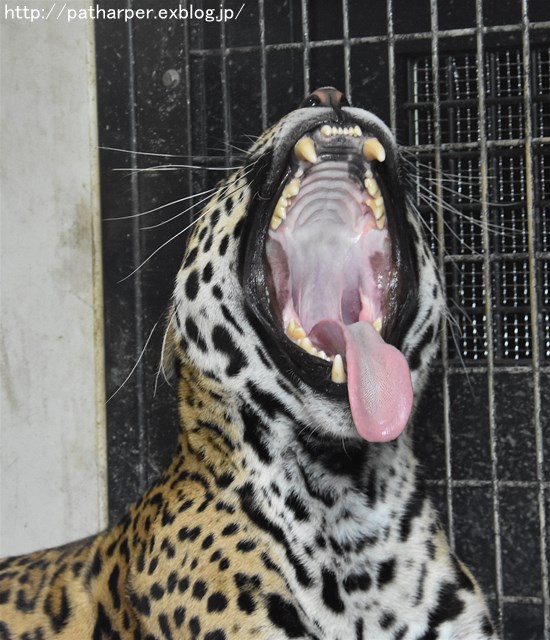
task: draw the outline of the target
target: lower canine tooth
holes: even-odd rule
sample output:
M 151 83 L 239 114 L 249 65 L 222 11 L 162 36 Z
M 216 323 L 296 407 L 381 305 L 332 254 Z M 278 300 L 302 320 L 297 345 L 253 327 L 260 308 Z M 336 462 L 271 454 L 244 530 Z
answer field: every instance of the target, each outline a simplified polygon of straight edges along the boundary
M 338 383 L 344 383 L 348 380 L 344 369 L 343 362 L 341 355 L 337 354 L 334 358 L 331 373 L 331 378 L 333 382 Z
M 304 160 L 313 164 L 317 163 L 317 156 L 314 143 L 311 137 L 304 136 L 295 144 L 294 150 L 296 155 L 299 160 Z
M 386 155 L 385 150 L 381 143 L 380 143 L 378 139 L 373 137 L 373 138 L 367 138 L 363 144 L 363 154 L 366 160 L 370 162 L 375 159 L 379 162 L 384 162 Z

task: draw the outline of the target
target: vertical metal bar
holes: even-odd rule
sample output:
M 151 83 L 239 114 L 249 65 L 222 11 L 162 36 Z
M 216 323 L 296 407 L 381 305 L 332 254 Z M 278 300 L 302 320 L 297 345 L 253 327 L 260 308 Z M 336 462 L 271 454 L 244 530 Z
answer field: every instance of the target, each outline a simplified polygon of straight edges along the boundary
M 502 628 L 503 614 L 503 596 L 501 542 L 499 512 L 499 497 L 497 455 L 495 409 L 494 380 L 494 363 L 492 293 L 490 251 L 488 221 L 488 160 L 487 145 L 484 64 L 483 19 L 483 7 L 482 0 L 476 0 L 476 51 L 479 122 L 480 156 L 480 184 L 484 282 L 485 286 L 485 304 L 487 347 L 487 366 L 488 402 L 490 437 L 493 520 L 495 547 L 496 598 L 498 621 L 499 627 Z
M 307 0 L 301 0 L 302 16 L 303 55 L 304 85 L 304 96 L 310 95 L 310 51 L 309 28 L 309 22 Z
M 193 93 L 191 85 L 190 52 L 191 42 L 190 44 L 189 21 L 185 20 L 183 23 L 184 36 L 183 53 L 183 79 L 185 86 L 185 132 L 187 143 L 186 154 L 190 160 L 193 156 L 193 143 L 191 131 L 191 96 Z M 187 171 L 187 185 L 188 195 L 191 195 L 193 191 L 193 178 L 192 171 Z M 185 2 L 185 9 L 187 2 Z
M 393 134 L 396 135 L 396 93 L 395 70 L 395 39 L 393 17 L 393 0 L 387 0 L 387 33 L 388 55 L 388 74 L 389 90 L 390 112 L 390 126 Z
M 227 63 L 226 58 L 229 52 L 227 48 L 226 41 L 225 22 L 221 20 L 220 25 L 221 72 L 222 93 L 224 124 L 224 136 L 225 156 L 226 166 L 230 166 L 231 158 L 231 150 L 230 146 L 231 134 L 231 118 L 229 104 L 229 84 L 227 70 Z M 224 9 L 225 0 L 222 0 L 221 5 L 222 12 Z
M 538 488 L 538 496 L 541 572 L 545 637 L 550 637 L 550 604 L 548 558 L 546 546 L 546 529 L 543 440 L 541 417 L 539 329 L 538 322 L 537 265 L 535 251 L 535 218 L 533 180 L 532 133 L 532 102 L 531 95 L 530 38 L 527 0 L 522 0 L 523 87 L 524 91 L 526 196 L 527 216 L 530 308 L 534 394 L 534 422 L 536 453 L 536 468 Z
M 139 265 L 141 261 L 141 241 L 139 217 L 139 185 L 137 127 L 136 111 L 137 107 L 137 96 L 135 58 L 135 47 L 132 21 L 128 21 L 129 67 L 129 91 L 130 97 L 129 122 L 131 133 L 131 157 L 130 161 L 132 169 L 131 179 L 132 207 L 133 212 L 132 223 L 132 251 L 135 265 Z M 136 371 L 136 400 L 138 408 L 138 445 L 139 449 L 137 473 L 139 480 L 139 493 L 143 492 L 147 488 L 148 480 L 146 473 L 148 454 L 146 432 L 144 399 L 146 395 L 145 390 L 144 363 L 140 361 Z M 134 300 L 134 306 L 136 317 L 136 352 L 135 357 L 138 362 L 144 346 L 142 269 L 137 269 L 133 276 Z M 130 1 L 126 5 L 130 7 Z
M 265 26 L 265 15 L 264 0 L 259 0 L 259 16 L 260 38 L 261 60 L 260 58 L 261 98 L 262 124 L 262 131 L 267 128 L 267 85 L 266 70 L 267 66 L 266 61 L 266 49 Z
M 445 253 L 445 242 L 442 174 L 441 147 L 440 101 L 439 86 L 439 53 L 438 30 L 438 15 L 437 0 L 431 0 L 431 30 L 432 36 L 431 49 L 433 93 L 434 139 L 434 162 L 436 185 L 436 206 L 438 250 L 438 265 L 444 283 L 445 265 L 444 259 Z M 445 317 L 442 322 L 441 337 L 441 346 L 443 393 L 445 456 L 446 480 L 446 493 L 448 516 L 448 534 L 450 546 L 453 550 L 455 545 L 452 475 L 450 420 L 449 367 L 448 346 L 448 331 Z
M 343 26 L 344 63 L 344 92 L 351 105 L 353 103 L 351 80 L 351 63 L 349 33 L 349 15 L 348 0 L 342 0 Z

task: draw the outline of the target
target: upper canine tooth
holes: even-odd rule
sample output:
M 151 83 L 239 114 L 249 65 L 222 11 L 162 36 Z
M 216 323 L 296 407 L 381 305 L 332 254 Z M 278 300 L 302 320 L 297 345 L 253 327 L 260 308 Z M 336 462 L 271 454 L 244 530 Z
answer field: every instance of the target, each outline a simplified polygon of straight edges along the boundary
M 323 125 L 321 128 L 321 134 L 327 137 L 331 135 L 331 126 L 329 125 Z
M 370 162 L 375 159 L 379 162 L 383 162 L 386 156 L 384 148 L 377 138 L 372 137 L 365 140 L 363 144 L 363 154 L 366 160 Z
M 333 382 L 338 383 L 344 383 L 348 380 L 344 369 L 343 362 L 341 355 L 337 354 L 334 358 L 331 373 L 331 378 Z
M 298 159 L 307 161 L 313 164 L 317 163 L 317 156 L 314 143 L 312 138 L 304 136 L 297 142 L 294 148 L 295 153 Z

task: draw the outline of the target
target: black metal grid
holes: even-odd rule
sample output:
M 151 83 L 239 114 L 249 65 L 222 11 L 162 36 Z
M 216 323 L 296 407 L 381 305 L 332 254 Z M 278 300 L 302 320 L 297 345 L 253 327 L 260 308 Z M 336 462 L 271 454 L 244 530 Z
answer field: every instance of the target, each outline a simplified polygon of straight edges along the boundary
M 548 578 L 548 541 L 550 446 L 550 388 L 549 146 L 550 138 L 550 7 L 546 0 L 506 0 L 498 4 L 480 0 L 419 0 L 412 12 L 410 0 L 388 0 L 366 10 L 363 0 L 328 3 L 298 0 L 269 3 L 246 4 L 238 22 L 224 23 L 135 24 L 126 28 L 98 25 L 101 145 L 140 151 L 183 154 L 185 163 L 213 167 L 238 165 L 251 138 L 298 104 L 313 87 L 330 84 L 343 88 L 354 104 L 373 110 L 391 125 L 421 179 L 411 187 L 447 285 L 451 318 L 443 327 L 441 357 L 416 420 L 415 435 L 418 453 L 456 551 L 475 569 L 507 640 L 550 638 Z M 143 232 L 136 220 L 105 225 L 107 342 L 110 352 L 122 357 L 122 366 L 112 356 L 107 389 L 112 393 L 135 364 L 166 301 L 182 253 L 181 238 L 163 248 L 133 280 L 116 282 L 189 223 L 191 212 L 165 226 Z M 160 336 L 154 335 L 136 373 L 109 405 L 111 514 L 114 519 L 144 488 L 170 455 L 175 429 L 169 394 L 161 395 L 161 410 L 145 408 L 154 385 Z M 168 200 L 204 192 L 218 180 L 214 171 L 133 173 L 122 192 L 109 167 L 125 164 L 132 170 L 176 161 L 133 153 L 122 158 L 105 155 L 102 169 L 104 217 L 145 211 Z M 163 86 L 162 77 L 171 68 L 182 78 L 176 87 Z M 120 114 L 108 106 L 126 90 Z M 156 222 L 183 210 L 178 204 Z M 225 0 L 223 6 L 238 10 L 240 4 Z M 118 67 L 113 66 L 112 50 L 117 50 Z M 127 314 L 138 319 L 132 328 Z M 215 5 L 194 1 L 194 7 Z

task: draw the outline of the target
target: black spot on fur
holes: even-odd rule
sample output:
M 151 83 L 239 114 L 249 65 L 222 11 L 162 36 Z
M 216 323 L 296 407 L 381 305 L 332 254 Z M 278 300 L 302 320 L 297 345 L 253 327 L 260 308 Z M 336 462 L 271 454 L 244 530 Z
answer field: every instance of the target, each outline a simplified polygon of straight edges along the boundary
M 219 300 L 223 299 L 223 293 L 219 285 L 214 285 L 212 289 L 213 294 L 215 298 Z
M 266 464 L 272 463 L 272 457 L 268 446 L 262 436 L 261 429 L 262 422 L 260 417 L 246 404 L 241 411 L 241 415 L 244 426 L 244 441 L 248 443 L 254 450 L 258 456 L 260 460 Z
M 308 587 L 312 585 L 312 579 L 305 567 L 298 558 L 285 536 L 282 530 L 268 519 L 260 508 L 254 501 L 253 489 L 250 483 L 245 483 L 239 490 L 242 509 L 255 524 L 266 531 L 284 546 L 287 558 L 293 566 L 295 570 L 297 579 L 303 586 Z
M 364 640 L 364 623 L 362 618 L 361 618 L 356 621 L 355 628 L 355 640 Z
M 207 603 L 207 608 L 208 612 L 220 612 L 225 610 L 227 606 L 227 599 L 223 593 L 219 592 L 215 592 L 209 596 Z
M 417 486 L 417 487 L 409 499 L 400 523 L 400 539 L 403 543 L 407 540 L 411 532 L 412 524 L 413 519 L 417 517 L 421 514 L 425 500 L 425 495 L 421 486 Z
M 197 345 L 202 352 L 207 352 L 207 346 L 204 340 L 200 334 L 197 326 L 194 320 L 190 317 L 188 317 L 185 322 L 185 329 L 188 336 L 191 341 Z
M 59 601 L 54 608 L 52 593 L 48 593 L 44 605 L 44 610 L 47 616 L 49 617 L 52 628 L 56 633 L 60 633 L 67 623 L 70 613 L 70 608 L 65 585 L 61 588 Z
M 242 351 L 237 347 L 230 334 L 224 326 L 220 325 L 216 325 L 212 331 L 212 337 L 214 348 L 225 354 L 229 357 L 229 363 L 226 369 L 226 374 L 231 377 L 239 374 L 242 369 L 247 366 L 248 362 L 246 357 Z
M 306 635 L 306 630 L 300 618 L 297 610 L 294 605 L 277 594 L 270 594 L 268 597 L 268 614 L 269 618 L 274 625 L 284 630 L 289 638 L 294 638 Z
M 220 256 L 224 256 L 227 250 L 229 241 L 229 237 L 228 235 L 224 235 L 220 243 L 219 248 L 219 254 Z
M 205 283 L 209 283 L 211 281 L 213 274 L 213 270 L 211 262 L 208 262 L 206 266 L 204 268 L 202 274 L 202 278 Z
M 425 347 L 429 344 L 434 340 L 437 328 L 436 326 L 432 326 L 424 332 L 424 334 L 418 344 L 414 347 L 412 351 L 408 357 L 409 364 L 411 371 L 414 371 L 420 367 L 421 363 L 421 355 Z
M 309 510 L 306 505 L 301 498 L 294 492 L 290 492 L 285 501 L 285 505 L 293 512 L 297 520 L 302 521 L 308 521 L 310 516 Z
M 331 571 L 325 568 L 322 570 L 322 582 L 323 580 L 322 595 L 323 601 L 328 608 L 337 613 L 343 613 L 345 606 L 340 596 L 335 574 Z
M 443 623 L 453 620 L 459 616 L 464 609 L 464 603 L 457 595 L 457 586 L 450 583 L 443 583 L 439 591 L 437 599 L 437 605 L 433 610 L 429 612 L 429 629 L 424 635 L 421 640 L 429 640 L 437 637 L 436 629 Z
M 207 587 L 205 581 L 201 580 L 197 580 L 193 587 L 192 594 L 196 599 L 201 600 L 207 592 Z
M 237 600 L 237 604 L 240 610 L 250 615 L 256 608 L 256 603 L 254 599 L 250 593 L 246 591 L 242 591 L 239 595 Z
M 234 228 L 233 232 L 233 236 L 236 240 L 237 239 L 239 238 L 242 232 L 244 221 L 245 220 L 241 218 L 237 223 Z
M 194 247 L 187 255 L 184 262 L 183 267 L 184 268 L 185 268 L 191 265 L 195 260 L 197 256 L 198 251 L 198 247 Z
M 180 628 L 183 623 L 184 623 L 186 614 L 186 610 L 184 606 L 179 606 L 175 609 L 174 614 L 174 622 L 177 628 Z
M 185 291 L 186 295 L 189 300 L 194 300 L 198 293 L 199 285 L 198 278 L 198 274 L 196 270 L 192 270 L 187 277 L 185 285 Z
M 119 580 L 120 571 L 119 569 L 119 565 L 115 564 L 110 574 L 108 582 L 108 586 L 111 596 L 113 604 L 114 609 L 118 610 L 120 607 Z
M 255 549 L 257 545 L 255 541 L 251 540 L 242 540 L 238 542 L 236 546 L 237 550 L 244 553 L 249 552 Z
M 235 534 L 239 531 L 239 527 L 238 523 L 234 522 L 227 525 L 225 526 L 221 533 L 224 536 L 230 536 Z
M 351 593 L 357 590 L 366 591 L 369 589 L 372 583 L 372 579 L 368 573 L 364 572 L 359 574 L 351 574 L 345 578 L 343 584 L 344 588 L 347 593 Z
M 226 640 L 226 636 L 225 632 L 221 629 L 216 629 L 205 634 L 204 639 L 205 640 Z
M 163 635 L 166 640 L 173 640 L 173 637 L 167 615 L 163 613 L 158 616 L 159 627 Z
M 393 558 L 382 563 L 381 563 L 378 574 L 377 581 L 378 587 L 380 588 L 392 581 L 394 579 L 395 569 L 395 559 Z

